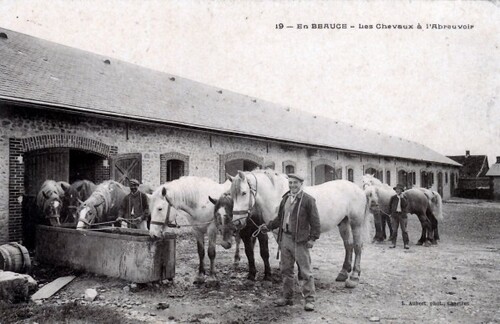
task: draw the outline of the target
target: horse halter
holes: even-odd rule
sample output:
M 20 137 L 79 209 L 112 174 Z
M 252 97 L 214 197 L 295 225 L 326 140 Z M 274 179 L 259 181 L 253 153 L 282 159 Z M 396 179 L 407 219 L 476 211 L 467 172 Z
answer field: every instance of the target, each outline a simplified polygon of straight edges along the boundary
M 252 174 L 255 179 L 256 184 L 255 189 L 253 189 L 249 180 L 250 179 L 247 179 L 247 183 L 249 187 L 250 191 L 249 200 L 248 206 L 249 206 L 247 210 L 233 210 L 233 216 L 236 215 L 245 215 L 234 220 L 232 220 L 233 223 L 238 222 L 241 226 L 241 220 L 243 219 L 247 219 L 250 215 L 252 210 L 256 203 L 256 198 L 258 186 L 258 181 L 255 175 L 251 171 L 250 174 Z M 253 198 L 253 205 L 252 202 L 252 196 Z
M 165 199 L 167 202 L 168 206 L 167 210 L 167 214 L 164 221 L 162 222 L 150 220 L 150 224 L 153 225 L 161 226 L 163 231 L 165 227 L 175 228 L 179 228 L 179 224 L 178 226 L 176 219 L 174 223 L 171 223 L 170 220 L 171 209 L 173 208 L 166 198 Z

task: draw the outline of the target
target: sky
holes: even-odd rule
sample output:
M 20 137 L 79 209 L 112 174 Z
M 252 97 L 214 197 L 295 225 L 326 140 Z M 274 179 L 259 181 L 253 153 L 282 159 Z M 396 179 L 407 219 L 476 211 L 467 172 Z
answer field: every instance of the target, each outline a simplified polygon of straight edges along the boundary
M 421 143 L 444 155 L 463 155 L 467 149 L 474 155 L 488 155 L 490 166 L 500 155 L 499 51 L 500 29 L 500 7 L 493 2 L 449 1 L 416 2 L 363 1 L 355 2 L 333 1 L 97 1 L 51 0 L 47 1 L 0 0 L 0 26 L 47 40 L 125 61 L 290 107 Z M 432 29 L 432 24 L 462 26 L 468 29 Z M 335 29 L 315 29 L 312 24 L 335 24 Z M 388 29 L 381 26 L 404 25 L 414 29 Z M 298 24 L 307 25 L 308 29 L 298 29 Z M 372 29 L 360 27 L 372 25 Z

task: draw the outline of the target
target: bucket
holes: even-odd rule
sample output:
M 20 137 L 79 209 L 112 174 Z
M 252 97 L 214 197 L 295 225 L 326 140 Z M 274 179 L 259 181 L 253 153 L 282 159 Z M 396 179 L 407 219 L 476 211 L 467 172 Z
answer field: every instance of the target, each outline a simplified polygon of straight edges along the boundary
M 16 243 L 9 243 L 0 246 L 0 269 L 6 271 L 10 271 L 20 273 L 28 273 L 31 269 L 31 261 L 29 253 L 25 247 L 20 244 Z

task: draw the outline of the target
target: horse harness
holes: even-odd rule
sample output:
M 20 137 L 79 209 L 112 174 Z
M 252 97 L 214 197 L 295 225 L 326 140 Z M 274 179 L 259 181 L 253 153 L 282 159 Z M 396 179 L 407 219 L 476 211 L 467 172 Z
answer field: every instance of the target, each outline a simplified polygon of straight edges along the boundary
M 172 223 L 168 220 L 170 220 L 170 217 L 172 206 L 167 200 L 168 207 L 167 212 L 167 216 L 166 216 L 164 221 L 162 222 L 151 220 L 150 223 L 152 225 L 162 226 L 162 230 L 165 226 L 169 227 L 176 228 L 180 227 L 179 226 L 175 220 L 175 223 Z
M 92 208 L 96 210 L 96 215 L 94 218 L 98 217 L 97 216 L 97 207 L 98 207 L 105 203 L 105 198 L 103 194 L 99 192 L 94 192 L 93 196 L 98 196 L 100 199 L 101 197 L 100 202 L 97 203 L 92 206 L 92 207 L 87 204 L 82 203 L 80 206 L 82 209 L 86 207 Z M 113 223 L 117 221 L 98 223 L 91 223 L 87 222 L 84 218 L 83 220 L 79 219 L 79 221 L 83 222 L 85 225 L 90 226 L 94 226 L 104 224 Z
M 241 226 L 241 220 L 244 219 L 249 218 L 251 211 L 255 205 L 256 203 L 256 198 L 258 186 L 258 181 L 255 175 L 251 171 L 250 173 L 255 179 L 256 183 L 255 188 L 256 189 L 252 188 L 250 181 L 247 178 L 247 183 L 249 187 L 250 191 L 249 200 L 249 204 L 248 210 L 234 210 L 233 212 L 233 216 L 236 215 L 245 215 L 243 216 L 233 220 L 232 223 L 239 222 Z M 252 196 L 253 198 L 253 205 L 252 202 Z

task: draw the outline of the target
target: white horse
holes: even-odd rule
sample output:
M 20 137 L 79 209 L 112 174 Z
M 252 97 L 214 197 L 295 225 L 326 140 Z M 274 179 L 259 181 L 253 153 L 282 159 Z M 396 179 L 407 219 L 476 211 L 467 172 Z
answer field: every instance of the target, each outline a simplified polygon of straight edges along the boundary
M 218 281 L 215 268 L 216 244 L 217 227 L 214 221 L 214 205 L 209 201 L 209 196 L 218 197 L 229 190 L 230 186 L 229 180 L 222 184 L 212 181 L 211 179 L 192 176 L 185 176 L 171 182 L 166 183 L 157 188 L 149 198 L 149 206 L 151 214 L 150 233 L 151 237 L 161 237 L 166 228 L 175 222 L 176 216 L 175 210 L 183 212 L 193 230 L 196 238 L 199 258 L 199 273 L 194 283 L 204 283 L 205 268 L 204 265 L 205 247 L 204 238 L 207 233 L 209 240 L 208 254 L 210 261 L 210 274 L 208 283 L 217 285 Z
M 438 220 L 443 221 L 442 204 L 442 198 L 437 192 L 424 188 L 415 187 L 407 190 L 402 194 L 408 199 L 408 213 L 417 215 L 422 227 L 422 234 L 416 245 L 423 245 L 428 246 L 431 244 L 436 244 L 439 239 L 438 226 Z M 371 203 L 371 208 L 387 214 L 390 213 L 389 206 L 390 198 L 397 193 L 388 185 L 383 183 L 371 175 L 365 175 L 363 178 L 363 185 L 365 192 Z
M 303 191 L 315 198 L 320 218 L 321 232 L 327 232 L 338 226 L 345 248 L 345 259 L 341 270 L 335 281 L 346 281 L 346 287 L 353 288 L 358 284 L 361 270 L 360 266 L 362 246 L 369 233 L 369 211 L 367 198 L 363 190 L 351 182 L 344 180 L 337 180 L 310 187 L 304 187 Z M 276 217 L 282 197 L 288 190 L 288 179 L 287 175 L 266 171 L 245 172 L 239 171 L 237 176 L 232 178 L 231 193 L 234 204 L 233 213 L 239 221 L 238 227 L 245 227 L 249 210 L 256 207 L 261 210 L 265 222 L 267 223 Z M 355 255 L 354 270 L 352 266 L 352 260 L 353 248 Z
M 364 191 L 370 201 L 370 210 L 374 216 L 376 233 L 375 234 L 374 241 L 382 241 L 386 238 L 385 231 L 385 225 L 388 225 L 390 232 L 390 236 L 392 236 L 393 232 L 391 221 L 390 208 L 389 204 L 391 197 L 395 195 L 396 193 L 393 188 L 388 185 L 381 182 L 381 181 L 370 174 L 367 174 L 362 177 Z

